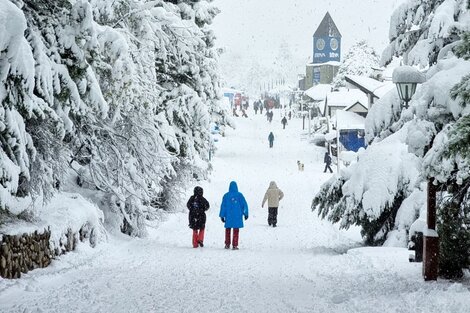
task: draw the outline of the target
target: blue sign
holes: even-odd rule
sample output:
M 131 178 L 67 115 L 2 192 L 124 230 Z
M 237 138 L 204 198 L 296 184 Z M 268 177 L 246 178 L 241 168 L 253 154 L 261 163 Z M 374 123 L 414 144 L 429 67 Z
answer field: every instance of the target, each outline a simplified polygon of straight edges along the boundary
M 321 75 L 320 68 L 318 67 L 314 67 L 313 70 L 313 81 L 318 84 L 319 84 L 321 79 Z
M 339 139 L 341 143 L 345 148 L 348 151 L 352 151 L 356 152 L 361 148 L 365 148 L 365 140 L 363 132 L 363 130 L 341 130 Z
M 323 37 L 314 37 L 313 56 L 313 63 L 325 63 L 331 61 L 340 61 L 341 53 L 341 37 L 331 37 L 325 36 Z

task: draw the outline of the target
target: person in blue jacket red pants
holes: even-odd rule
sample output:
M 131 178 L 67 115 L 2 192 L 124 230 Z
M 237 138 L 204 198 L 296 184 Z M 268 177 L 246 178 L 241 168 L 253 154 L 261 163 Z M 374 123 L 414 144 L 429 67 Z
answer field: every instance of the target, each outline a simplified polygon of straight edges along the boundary
M 232 181 L 229 186 L 229 190 L 223 197 L 220 211 L 219 216 L 225 225 L 225 249 L 229 249 L 231 243 L 233 250 L 238 250 L 239 229 L 244 227 L 243 218 L 247 220 L 249 216 L 248 210 L 248 206 L 243 194 L 238 191 L 238 187 L 235 181 Z M 231 231 L 233 228 L 233 238 L 231 242 Z

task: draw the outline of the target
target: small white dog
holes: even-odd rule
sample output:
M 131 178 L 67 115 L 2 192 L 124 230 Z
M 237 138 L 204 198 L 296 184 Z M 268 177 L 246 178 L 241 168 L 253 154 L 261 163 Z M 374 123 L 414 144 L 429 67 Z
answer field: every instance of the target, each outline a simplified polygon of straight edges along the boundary
M 299 172 L 300 171 L 304 171 L 304 164 L 302 163 L 298 160 L 297 163 Z

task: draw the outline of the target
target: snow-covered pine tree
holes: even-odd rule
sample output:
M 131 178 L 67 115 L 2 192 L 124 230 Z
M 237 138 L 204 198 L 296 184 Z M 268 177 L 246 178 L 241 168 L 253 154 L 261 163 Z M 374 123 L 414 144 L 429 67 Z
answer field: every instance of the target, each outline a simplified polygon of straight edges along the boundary
M 456 45 L 464 29 L 461 21 L 467 10 L 466 5 L 466 0 L 427 0 L 419 1 L 415 0 L 403 3 L 392 15 L 389 35 L 390 43 L 382 55 L 382 63 L 386 64 L 391 61 L 393 57 L 403 56 L 407 64 L 416 64 L 422 67 L 430 66 L 436 63 L 440 55 L 445 54 Z
M 334 88 L 344 87 L 346 84 L 345 80 L 345 76 L 349 75 L 353 75 L 369 77 L 373 70 L 372 67 L 379 67 L 380 56 L 376 53 L 375 49 L 368 45 L 368 44 L 364 39 L 355 43 L 350 49 L 342 61 L 337 74 L 333 82 Z
M 426 74 L 427 81 L 419 87 L 408 110 L 402 110 L 398 96 L 395 90 L 380 99 L 371 109 L 366 120 L 366 136 L 369 146 L 359 157 L 359 161 L 342 171 L 340 177 L 333 178 L 322 186 L 320 191 L 313 201 L 311 209 L 318 210 L 322 216 L 331 220 L 341 222 L 341 227 L 347 228 L 351 225 L 362 225 L 364 238 L 373 245 L 382 243 L 405 246 L 411 224 L 420 216 L 425 217 L 426 185 L 426 177 L 432 177 L 440 182 L 446 182 L 454 171 L 454 163 L 464 166 L 461 158 L 455 158 L 453 163 L 439 157 L 438 151 L 445 151 L 444 146 L 451 125 L 468 113 L 468 107 L 451 98 L 451 90 L 470 70 L 470 62 L 456 58 L 451 51 L 458 45 L 460 37 L 469 26 L 466 0 L 424 1 L 410 0 L 401 5 L 392 16 L 390 35 L 391 43 L 382 56 L 382 62 L 387 63 L 395 56 L 403 56 L 410 64 L 429 68 Z M 433 171 L 428 164 L 433 164 L 437 167 Z
M 470 143 L 470 75 L 465 75 L 459 83 L 452 88 L 451 93 L 452 98 L 458 103 L 463 110 L 462 116 L 455 121 L 446 125 L 436 138 L 438 144 L 426 158 L 424 164 L 429 176 L 436 177 L 441 184 L 443 192 L 442 199 L 438 207 L 438 232 L 440 239 L 440 255 L 439 259 L 441 275 L 447 278 L 460 278 L 463 274 L 462 268 L 467 266 L 470 253 Z M 470 34 L 467 32 L 463 34 L 461 42 L 454 50 L 457 56 L 466 60 L 470 60 Z
M 205 1 L 180 2 L 176 5 L 166 1 L 120 0 L 111 2 L 94 0 L 64 1 L 16 1 L 0 0 L 0 24 L 9 36 L 0 35 L 0 97 L 2 105 L 0 112 L 0 139 L 2 144 L 0 165 L 1 209 L 7 210 L 11 200 L 21 196 L 52 194 L 55 188 L 78 188 L 70 185 L 68 165 L 79 173 L 78 181 L 88 195 L 92 194 L 98 205 L 105 210 L 107 221 L 129 234 L 140 235 L 145 233 L 144 219 L 154 214 L 161 206 L 154 208 L 149 204 L 173 187 L 167 182 L 180 176 L 181 169 L 189 168 L 188 172 L 204 176 L 209 168 L 207 157 L 210 140 L 208 123 L 212 119 L 224 124 L 226 113 L 218 107 L 217 53 L 213 47 L 213 35 L 206 27 L 218 10 Z
M 171 134 L 172 140 L 167 140 L 168 149 L 178 158 L 173 164 L 176 174 L 166 178 L 165 188 L 162 192 L 159 201 L 165 206 L 173 207 L 179 200 L 180 193 L 175 192 L 181 183 L 193 179 L 201 179 L 205 178 L 210 167 L 208 161 L 208 150 L 214 148 L 209 133 L 209 124 L 211 120 L 223 125 L 227 123 L 227 114 L 219 105 L 220 96 L 217 64 L 218 54 L 214 47 L 215 38 L 212 31 L 207 28 L 218 11 L 213 5 L 206 1 L 177 1 L 178 13 L 182 20 L 182 25 L 192 25 L 192 28 L 182 27 L 175 27 L 171 24 L 163 29 L 168 35 L 171 45 L 167 48 L 169 53 L 159 55 L 156 60 L 157 68 L 157 82 L 163 87 L 161 91 L 162 103 L 160 112 L 164 115 L 168 125 L 172 130 Z

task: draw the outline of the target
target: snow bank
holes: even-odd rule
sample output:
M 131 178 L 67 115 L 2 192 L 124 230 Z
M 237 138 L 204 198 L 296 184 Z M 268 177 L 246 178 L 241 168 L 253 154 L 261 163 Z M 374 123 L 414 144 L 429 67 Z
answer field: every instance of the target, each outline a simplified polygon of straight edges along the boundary
M 32 207 L 36 207 L 38 219 L 31 222 L 20 220 L 5 224 L 0 226 L 0 233 L 11 235 L 20 235 L 24 233 L 32 233 L 36 231 L 41 232 L 45 229 L 50 229 L 51 233 L 51 245 L 54 247 L 59 247 L 61 238 L 70 230 L 74 233 L 78 233 L 83 226 L 87 227 L 94 230 L 98 241 L 103 239 L 104 230 L 102 225 L 104 217 L 102 211 L 94 204 L 87 200 L 79 194 L 62 192 L 57 194 L 45 205 L 42 204 L 42 199 L 38 199 L 34 202 L 31 198 L 15 200 L 14 206 L 16 214 Z

